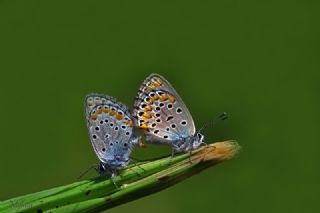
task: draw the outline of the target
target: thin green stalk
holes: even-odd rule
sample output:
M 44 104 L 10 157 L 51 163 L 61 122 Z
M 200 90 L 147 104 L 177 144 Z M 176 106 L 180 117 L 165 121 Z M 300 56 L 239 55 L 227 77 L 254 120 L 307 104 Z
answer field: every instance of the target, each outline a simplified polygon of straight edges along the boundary
M 0 202 L 0 212 L 95 212 L 99 212 L 159 191 L 169 187 L 207 168 L 225 160 L 231 159 L 235 155 L 239 149 L 238 143 L 231 141 L 225 141 L 212 144 L 193 151 L 191 155 L 188 153 L 181 154 L 174 157 L 167 157 L 152 161 L 140 163 L 120 172 L 114 181 L 118 188 L 114 185 L 110 179 L 104 176 L 87 180 L 77 182 L 64 186 L 58 187 L 43 191 L 10 199 L 5 201 Z

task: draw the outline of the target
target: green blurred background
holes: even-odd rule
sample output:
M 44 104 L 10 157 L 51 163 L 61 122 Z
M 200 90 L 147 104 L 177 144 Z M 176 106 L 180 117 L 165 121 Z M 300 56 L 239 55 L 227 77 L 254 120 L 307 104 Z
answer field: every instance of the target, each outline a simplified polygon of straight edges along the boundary
M 320 188 L 320 139 L 319 128 L 320 116 L 319 75 L 320 61 L 319 4 L 311 1 L 284 0 L 280 1 L 239 1 L 235 0 L 217 1 L 26 1 L 1 0 L 0 5 L 0 68 L 1 118 L 0 131 L 1 135 L 0 150 L 0 200 L 74 182 L 79 174 L 91 165 L 98 162 L 89 142 L 83 114 L 83 98 L 89 92 L 99 92 L 112 95 L 130 106 L 140 84 L 146 76 L 153 72 L 164 75 L 174 86 L 189 108 L 198 127 L 222 112 L 227 111 L 231 118 L 205 132 L 207 142 L 236 138 L 243 147 L 242 153 L 235 159 L 208 170 L 170 189 L 111 210 L 108 212 L 148 212 L 158 213 L 185 212 L 315 212 L 318 207 Z M 149 146 L 146 150 L 134 152 L 135 157 L 144 159 L 170 153 L 169 148 Z M 88 177 L 97 175 L 93 172 Z

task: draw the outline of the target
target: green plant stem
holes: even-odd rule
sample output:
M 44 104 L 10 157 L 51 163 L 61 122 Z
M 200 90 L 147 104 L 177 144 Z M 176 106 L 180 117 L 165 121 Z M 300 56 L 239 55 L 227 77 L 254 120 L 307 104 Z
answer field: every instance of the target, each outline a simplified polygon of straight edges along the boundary
M 18 197 L 8 200 L 0 202 L 0 212 L 99 212 L 159 191 L 175 184 L 207 168 L 225 160 L 231 159 L 235 155 L 239 149 L 238 143 L 232 141 L 226 141 L 208 145 L 193 151 L 191 154 L 187 153 L 182 154 L 172 157 L 167 157 L 152 161 L 140 163 L 132 166 L 120 172 L 114 181 L 118 187 L 115 186 L 110 179 L 105 176 L 101 176 L 93 179 L 76 182 L 72 184 Z

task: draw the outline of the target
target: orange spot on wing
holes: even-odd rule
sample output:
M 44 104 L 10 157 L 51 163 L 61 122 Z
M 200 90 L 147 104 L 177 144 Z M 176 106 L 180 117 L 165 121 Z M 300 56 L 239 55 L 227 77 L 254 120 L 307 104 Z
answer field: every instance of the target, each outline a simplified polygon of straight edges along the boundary
M 162 81 L 158 79 L 154 81 L 156 82 L 152 83 L 157 86 L 155 87 L 158 87 L 162 85 Z
M 144 113 L 141 117 L 145 119 L 149 119 L 153 117 L 152 116 L 150 113 Z
M 111 110 L 108 109 L 102 109 L 102 112 L 107 113 Z
M 145 124 L 141 124 L 140 127 L 140 128 L 144 129 L 148 129 L 148 128 L 147 124 L 143 123 Z
M 91 117 L 91 119 L 96 120 L 97 118 L 97 114 L 92 114 Z
M 145 107 L 144 109 L 145 113 L 147 111 L 151 111 L 152 110 L 152 106 L 149 105 Z
M 154 100 L 152 98 L 147 102 L 149 105 L 153 104 Z
M 175 97 L 171 95 L 168 96 L 170 102 L 172 103 L 175 102 Z
M 112 116 L 116 114 L 116 111 L 112 110 L 111 110 L 109 114 Z
M 168 100 L 168 96 L 167 95 L 164 95 L 160 96 L 160 98 L 163 102 L 164 101 Z
M 116 119 L 121 120 L 124 118 L 124 115 L 117 113 L 116 115 Z
M 155 89 L 157 86 L 154 84 L 150 84 L 148 87 L 151 89 Z
M 158 100 L 160 98 L 158 97 L 160 96 L 156 95 L 151 98 L 154 100 Z
M 98 109 L 100 110 L 97 110 L 97 114 L 101 114 L 103 112 L 102 109 Z
M 129 126 L 133 126 L 133 124 L 132 120 L 128 120 L 127 123 Z

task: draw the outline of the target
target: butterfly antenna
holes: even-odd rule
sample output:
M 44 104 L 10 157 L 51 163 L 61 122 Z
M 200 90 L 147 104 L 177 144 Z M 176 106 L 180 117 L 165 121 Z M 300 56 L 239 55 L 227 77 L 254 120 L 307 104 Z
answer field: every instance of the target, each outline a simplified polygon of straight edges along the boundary
M 130 161 L 134 163 L 137 163 L 143 161 L 141 160 L 130 156 Z
M 79 177 L 77 177 L 77 180 L 81 179 L 84 175 L 86 175 L 89 171 L 93 169 L 97 169 L 97 165 L 98 166 L 96 163 L 95 165 L 93 165 L 87 169 L 87 170 L 82 173 L 81 173 Z
M 219 116 L 218 116 L 213 119 L 213 120 L 206 123 L 197 131 L 200 133 L 205 129 L 211 126 L 213 126 L 219 122 L 228 119 L 228 116 L 226 112 L 221 113 Z

